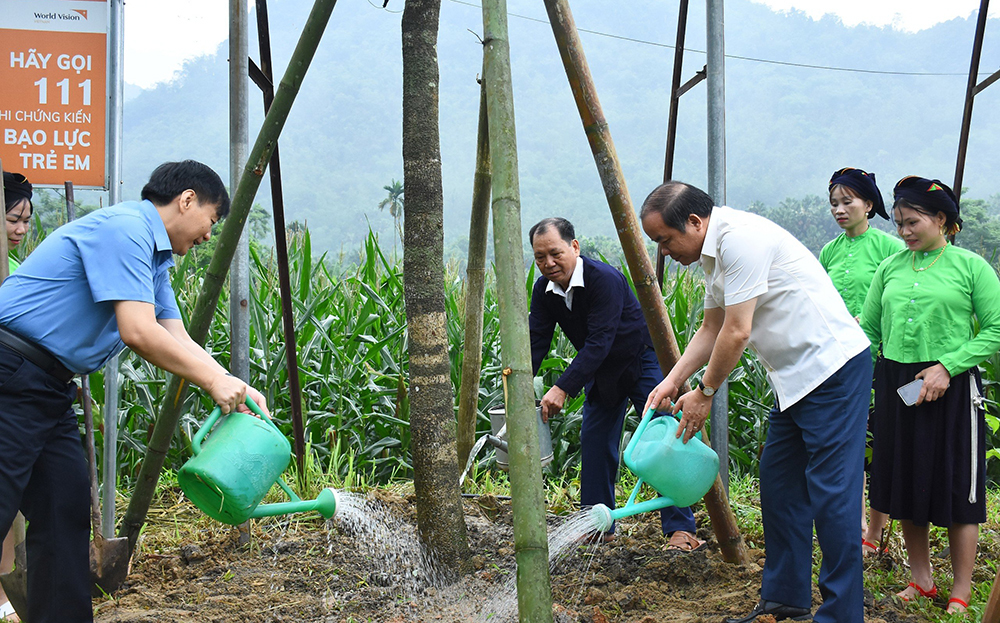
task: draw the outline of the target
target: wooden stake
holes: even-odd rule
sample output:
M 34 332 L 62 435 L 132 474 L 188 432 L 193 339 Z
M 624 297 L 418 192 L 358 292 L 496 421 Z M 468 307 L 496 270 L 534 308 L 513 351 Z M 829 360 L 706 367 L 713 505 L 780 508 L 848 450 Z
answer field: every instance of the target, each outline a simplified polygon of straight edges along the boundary
M 485 263 L 490 209 L 491 183 L 488 125 L 485 86 L 481 86 L 481 92 L 475 176 L 474 180 L 465 289 L 465 337 L 458 414 L 458 462 L 460 470 L 465 468 L 474 442 L 478 410 L 483 338 L 482 334 L 485 290 Z

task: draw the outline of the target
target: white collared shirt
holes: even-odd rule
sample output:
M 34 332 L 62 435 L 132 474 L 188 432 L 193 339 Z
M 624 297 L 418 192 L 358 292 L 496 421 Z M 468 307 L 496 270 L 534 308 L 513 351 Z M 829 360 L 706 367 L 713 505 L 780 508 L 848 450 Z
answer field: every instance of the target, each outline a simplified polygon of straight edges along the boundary
M 765 367 L 780 408 L 784 410 L 799 401 L 840 369 L 845 363 L 865 350 L 871 344 L 848 310 L 825 270 L 807 248 L 783 228 L 760 216 L 726 207 L 714 207 L 706 232 L 700 263 L 706 275 L 705 308 L 731 306 L 757 298 L 748 345 Z
M 564 298 L 567 309 L 572 310 L 572 304 L 574 288 L 584 288 L 584 271 L 582 258 L 578 255 L 575 267 L 568 285 L 568 289 L 564 290 L 561 285 L 553 281 L 549 281 L 546 292 L 553 292 Z

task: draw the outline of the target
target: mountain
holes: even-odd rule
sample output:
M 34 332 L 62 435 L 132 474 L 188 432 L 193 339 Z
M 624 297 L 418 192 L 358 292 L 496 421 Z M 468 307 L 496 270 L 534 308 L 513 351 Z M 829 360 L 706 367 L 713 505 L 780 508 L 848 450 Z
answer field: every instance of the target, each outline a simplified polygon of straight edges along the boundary
M 915 34 L 864 26 L 848 28 L 831 16 L 816 21 L 799 12 L 778 13 L 748 0 L 726 2 L 728 204 L 744 209 L 752 203 L 775 204 L 789 197 L 824 195 L 831 171 L 853 165 L 877 173 L 882 192 L 890 196 L 894 181 L 911 173 L 952 182 L 975 22 L 974 17 L 951 20 Z M 376 208 L 387 184 L 402 179 L 400 0 L 393 0 L 386 11 L 376 2 L 338 3 L 280 140 L 287 220 L 307 221 L 318 249 L 353 250 L 370 225 L 387 240 L 392 236 L 392 217 Z M 544 216 L 561 215 L 574 221 L 581 236 L 614 235 L 614 227 L 542 3 L 512 0 L 508 5 L 517 129 L 523 230 Z M 674 41 L 678 3 L 572 1 L 575 18 L 635 205 L 661 180 Z M 228 47 L 224 42 L 216 53 L 188 62 L 176 80 L 132 96 L 124 106 L 124 197 L 135 197 L 153 167 L 168 159 L 195 158 L 214 166 L 228 181 Z M 482 10 L 473 2 L 443 0 L 439 41 L 441 129 L 446 242 L 460 248 L 467 233 L 474 163 L 481 63 Z M 1000 85 L 977 97 L 965 178 L 969 197 L 985 198 L 1000 192 L 994 164 L 1000 161 Z M 706 187 L 706 105 L 704 82 L 681 98 L 674 177 Z M 280 77 L 311 5 L 307 0 L 286 0 L 270 8 L 275 66 Z M 693 2 L 689 17 L 684 79 L 691 77 L 704 63 L 705 19 L 702 5 Z M 263 117 L 260 95 L 251 82 L 251 143 Z M 987 44 L 981 66 L 986 75 L 1000 65 L 1000 47 Z M 899 73 L 891 75 L 815 68 L 804 65 Z M 269 208 L 270 190 L 265 182 L 256 200 Z M 251 56 L 259 59 L 251 14 Z

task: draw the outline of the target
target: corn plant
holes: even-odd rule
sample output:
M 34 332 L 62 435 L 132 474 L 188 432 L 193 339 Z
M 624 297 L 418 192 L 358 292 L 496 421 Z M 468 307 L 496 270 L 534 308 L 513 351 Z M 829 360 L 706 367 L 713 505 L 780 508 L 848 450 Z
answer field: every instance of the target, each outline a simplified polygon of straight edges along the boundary
M 311 471 L 324 470 L 330 482 L 382 484 L 412 477 L 408 401 L 408 363 L 401 263 L 385 255 L 374 233 L 368 236 L 356 257 L 313 257 L 309 232 L 304 229 L 288 236 L 289 263 L 305 436 L 312 458 Z M 251 383 L 265 393 L 279 428 L 291 437 L 290 401 L 276 262 L 270 249 L 251 244 L 251 290 L 250 305 Z M 774 399 L 761 364 L 747 352 L 730 376 L 730 467 L 739 474 L 755 475 L 767 429 L 767 416 Z M 120 368 L 120 477 L 127 481 L 137 474 L 156 411 L 166 386 L 166 374 L 134 355 L 125 354 Z M 492 270 L 487 275 L 477 437 L 491 430 L 487 410 L 503 402 L 498 303 Z M 704 286 L 699 269 L 682 269 L 669 274 L 663 297 L 680 346 L 683 350 L 702 320 Z M 584 395 L 569 398 L 563 410 L 549 420 L 554 458 L 547 472 L 553 483 L 564 482 L 579 472 L 580 428 Z M 457 397 L 463 352 L 464 280 L 457 264 L 446 265 L 445 294 L 452 383 Z M 190 440 L 214 405 L 204 393 L 192 391 L 165 463 L 167 468 L 177 470 L 190 455 Z M 205 261 L 197 249 L 179 260 L 172 281 L 183 320 L 193 307 Z M 577 353 L 563 333 L 558 330 L 536 380 L 536 399 L 555 382 Z M 995 389 L 1000 372 L 1000 355 L 995 355 L 982 364 L 988 409 L 988 446 L 993 449 L 1000 440 Z M 228 293 L 224 291 L 205 346 L 224 365 L 229 365 Z M 495 478 L 489 452 L 484 450 L 477 470 L 478 478 Z M 90 380 L 96 402 L 103 404 L 103 372 L 95 373 Z M 633 431 L 638 419 L 631 408 L 624 429 Z M 525 283 L 529 293 L 536 276 L 531 264 Z M 98 444 L 102 444 L 102 414 L 98 410 Z

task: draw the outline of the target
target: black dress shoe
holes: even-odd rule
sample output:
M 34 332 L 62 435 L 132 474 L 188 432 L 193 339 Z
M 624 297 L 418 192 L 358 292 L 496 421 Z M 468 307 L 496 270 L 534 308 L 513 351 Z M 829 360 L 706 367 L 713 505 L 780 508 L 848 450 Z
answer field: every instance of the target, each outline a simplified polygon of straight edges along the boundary
M 750 623 L 755 620 L 758 616 L 765 615 L 772 615 L 776 621 L 787 619 L 795 621 L 808 621 L 812 619 L 810 609 L 791 606 L 772 601 L 760 600 L 753 610 L 744 617 L 724 619 L 724 623 Z

